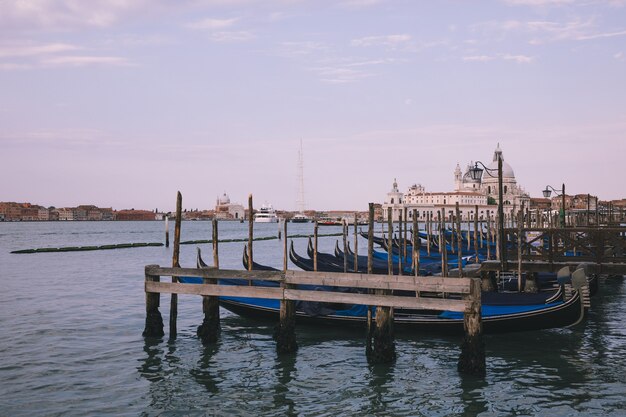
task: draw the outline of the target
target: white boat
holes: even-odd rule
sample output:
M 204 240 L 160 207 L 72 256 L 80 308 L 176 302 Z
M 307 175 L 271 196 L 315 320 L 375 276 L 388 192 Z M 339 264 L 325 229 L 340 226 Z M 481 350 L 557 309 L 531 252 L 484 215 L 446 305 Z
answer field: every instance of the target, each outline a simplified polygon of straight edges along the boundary
M 296 223 L 307 223 L 311 221 L 311 220 L 309 217 L 302 213 L 297 213 L 292 217 L 291 222 Z
M 265 223 L 277 223 L 279 220 L 277 215 L 271 204 L 264 204 L 258 211 L 254 216 L 254 222 Z

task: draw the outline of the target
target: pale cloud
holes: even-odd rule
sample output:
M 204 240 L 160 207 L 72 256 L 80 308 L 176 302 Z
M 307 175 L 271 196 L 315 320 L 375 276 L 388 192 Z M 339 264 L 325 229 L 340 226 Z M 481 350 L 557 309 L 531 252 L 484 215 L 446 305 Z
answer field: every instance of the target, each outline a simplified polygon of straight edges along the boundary
M 212 32 L 209 37 L 212 41 L 217 42 L 244 42 L 249 41 L 255 38 L 254 34 L 248 31 L 221 31 L 217 32 Z
M 620 61 L 624 61 L 626 60 L 626 56 L 623 51 L 622 53 L 621 51 L 619 52 L 614 54 L 613 56 L 616 60 Z
M 129 66 L 130 62 L 126 58 L 114 56 L 58 56 L 54 57 L 46 58 L 41 61 L 42 66 L 75 67 L 79 67 L 96 65 L 115 66 Z
M 339 3 L 341 7 L 342 6 L 348 8 L 353 8 L 355 9 L 369 7 L 377 5 L 383 2 L 381 1 L 383 0 L 344 0 Z
M 326 83 L 339 84 L 351 83 L 371 77 L 375 74 L 361 69 L 356 69 L 345 66 L 326 66 L 324 67 L 314 67 L 310 69 L 317 73 L 321 81 Z
M 613 32 L 599 33 L 587 35 L 583 35 L 576 38 L 578 40 L 589 40 L 605 38 L 609 38 L 621 36 L 625 36 L 626 34 L 626 30 L 622 30 L 622 31 Z
M 213 31 L 222 30 L 233 26 L 239 19 L 237 18 L 223 19 L 208 18 L 189 23 L 185 27 L 196 30 L 208 30 Z
M 329 47 L 325 44 L 320 42 L 312 41 L 300 41 L 296 42 L 283 42 L 279 44 L 279 48 L 278 55 L 290 57 L 293 57 L 306 55 L 310 55 L 317 52 L 324 52 L 329 50 Z
M 31 43 L 14 43 L 10 44 L 0 44 L 0 58 L 28 57 L 72 51 L 82 49 L 77 46 L 63 43 L 35 44 Z
M 473 62 L 486 62 L 491 61 L 495 59 L 495 57 L 486 55 L 475 55 L 471 56 L 465 56 L 461 59 L 464 61 Z
M 504 0 L 505 3 L 512 5 L 535 6 L 558 6 L 562 5 L 574 3 L 574 0 Z
M 507 54 L 503 56 L 504 61 L 505 60 L 509 60 L 514 61 L 518 63 L 529 63 L 533 62 L 534 58 L 532 57 L 527 56 L 523 55 L 513 55 Z
M 61 30 L 66 30 L 78 27 L 107 27 L 116 23 L 122 18 L 146 8 L 149 3 L 145 0 L 118 0 L 114 1 L 102 0 L 79 1 L 69 0 L 24 0 L 20 1 L 0 1 L 0 27 L 11 28 L 37 28 Z
M 385 46 L 394 48 L 400 45 L 405 44 L 411 40 L 411 36 L 407 34 L 393 34 L 395 35 L 375 36 L 370 36 L 351 40 L 351 45 L 359 47 L 380 46 Z

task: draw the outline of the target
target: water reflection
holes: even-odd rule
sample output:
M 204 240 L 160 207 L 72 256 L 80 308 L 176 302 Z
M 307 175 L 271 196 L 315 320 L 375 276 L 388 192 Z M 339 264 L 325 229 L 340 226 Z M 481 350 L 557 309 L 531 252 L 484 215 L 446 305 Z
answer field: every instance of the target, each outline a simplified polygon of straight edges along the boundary
M 484 394 L 485 390 L 488 386 L 488 384 L 484 378 L 461 374 L 460 376 L 461 388 L 462 389 L 461 398 L 463 405 L 463 417 L 475 417 L 488 410 L 488 402 L 485 398 Z
M 280 410 L 280 415 L 289 416 L 296 416 L 298 415 L 295 409 L 295 402 L 289 397 L 289 385 L 295 377 L 296 365 L 296 357 L 297 353 L 277 356 L 274 368 L 276 375 L 276 383 L 274 387 L 273 403 L 274 403 L 275 410 Z
M 216 367 L 214 361 L 211 361 L 219 349 L 219 342 L 210 346 L 204 347 L 197 365 L 197 367 L 191 369 L 190 374 L 198 384 L 202 386 L 206 391 L 212 394 L 218 393 L 218 383 L 214 376 L 218 372 L 214 368 Z
M 368 364 L 369 371 L 368 378 L 368 384 L 371 393 L 370 398 L 370 408 L 367 414 L 376 415 L 384 415 L 388 414 L 387 405 L 389 401 L 389 388 L 393 381 L 393 375 L 395 367 L 395 363 L 390 364 Z

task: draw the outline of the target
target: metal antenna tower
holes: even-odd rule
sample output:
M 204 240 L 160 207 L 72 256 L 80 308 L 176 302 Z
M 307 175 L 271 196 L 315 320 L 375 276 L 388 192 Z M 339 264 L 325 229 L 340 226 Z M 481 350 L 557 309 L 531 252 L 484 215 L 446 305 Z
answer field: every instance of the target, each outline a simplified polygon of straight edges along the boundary
M 304 188 L 303 165 L 303 159 L 302 140 L 300 140 L 300 148 L 298 154 L 298 184 L 299 188 L 298 193 L 296 204 L 298 212 L 304 213 L 305 207 Z

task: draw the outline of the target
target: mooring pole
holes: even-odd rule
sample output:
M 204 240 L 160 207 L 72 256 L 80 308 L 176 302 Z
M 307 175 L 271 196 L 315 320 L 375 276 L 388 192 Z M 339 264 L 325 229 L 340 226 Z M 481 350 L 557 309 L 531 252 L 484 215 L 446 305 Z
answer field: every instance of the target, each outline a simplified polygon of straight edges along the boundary
M 295 304 L 293 300 L 288 300 L 283 297 L 280 301 L 280 319 L 275 335 L 276 343 L 276 351 L 280 354 L 292 353 L 297 351 L 298 347 L 295 335 Z M 287 221 L 284 221 L 283 232 L 284 237 L 283 254 L 283 270 L 286 274 L 288 268 L 287 245 Z M 293 287 L 285 282 L 284 276 L 281 281 L 281 288 L 286 289 Z
M 160 293 L 150 293 L 146 292 L 145 296 L 146 306 L 146 317 L 144 330 L 142 334 L 143 337 L 152 338 L 158 338 L 164 336 L 164 327 L 162 317 L 159 310 L 160 302 Z M 160 282 L 160 276 L 149 275 L 147 271 L 152 268 L 158 267 L 158 265 L 149 265 L 145 267 L 146 272 L 145 275 L 145 281 Z
M 482 335 L 481 300 L 481 284 L 479 279 L 472 278 L 470 284 L 470 293 L 462 298 L 467 301 L 467 306 L 464 313 L 464 329 L 465 333 L 463 342 L 461 348 L 461 352 L 458 363 L 458 368 L 459 372 L 475 376 L 484 377 L 486 373 L 486 365 L 484 341 Z
M 251 271 L 253 270 L 253 236 L 254 232 L 253 231 L 254 223 L 253 202 L 253 198 L 252 194 L 249 194 L 248 201 L 248 217 L 249 225 L 248 248 L 248 270 Z M 251 281 L 249 281 L 249 285 L 253 285 Z
M 216 296 L 203 296 L 203 308 L 204 318 L 203 323 L 197 328 L 197 335 L 205 346 L 209 344 L 214 343 L 218 340 L 221 330 L 219 308 L 219 298 Z M 218 219 L 212 218 L 212 238 L 213 260 L 214 268 L 219 269 L 218 231 Z M 217 279 L 203 278 L 203 284 L 217 284 Z
M 393 307 L 376 306 L 375 325 L 372 336 L 372 347 L 369 352 L 368 361 L 373 364 L 378 363 L 389 363 L 394 361 L 396 357 L 395 345 L 393 327 Z M 389 275 L 393 275 L 392 246 L 392 233 L 389 233 L 389 242 L 388 263 Z M 388 219 L 389 231 L 393 230 L 392 211 L 388 209 Z M 375 290 L 376 294 L 381 295 L 389 295 L 389 290 Z
M 177 193 L 175 229 L 174 238 L 174 245 L 172 263 L 172 268 L 179 268 L 180 266 L 179 260 L 180 250 L 181 231 L 182 211 L 182 196 L 180 192 Z M 170 327 L 170 333 L 169 335 L 170 339 L 176 339 L 177 335 L 177 306 L 178 296 L 175 292 L 171 294 L 170 315 L 169 321 Z M 178 278 L 172 275 L 172 283 L 178 283 Z
M 342 226 L 343 248 L 343 254 L 344 252 L 343 261 L 343 271 L 344 273 L 348 272 L 347 250 L 347 233 L 348 231 L 347 220 L 344 218 L 342 222 Z
M 169 239 L 169 217 L 166 213 L 165 218 L 165 247 L 169 247 L 170 242 Z
M 412 247 L 413 249 L 412 254 L 414 273 L 415 276 L 419 276 L 420 262 L 420 239 L 419 234 L 417 214 L 417 210 L 413 208 L 413 222 Z
M 474 214 L 474 232 L 473 234 L 474 242 L 475 262 L 477 263 L 479 262 L 478 247 L 478 205 L 475 205 Z M 482 229 L 481 231 L 481 237 L 482 235 Z
M 316 218 L 314 226 L 314 254 L 313 261 L 314 271 L 317 271 L 318 267 L 318 221 Z
M 353 229 L 354 237 L 354 272 L 358 272 L 359 271 L 358 264 L 358 243 L 357 216 L 357 212 L 355 212 L 354 215 L 354 231 Z
M 369 202 L 368 213 L 368 238 L 367 271 L 368 275 L 373 273 L 373 244 L 374 222 L 374 204 Z M 372 355 L 372 340 L 373 336 L 372 315 L 372 308 L 368 304 L 367 309 L 367 324 L 366 347 L 366 357 L 369 359 Z
M 455 210 L 456 208 L 456 223 L 457 235 L 458 257 L 458 265 L 459 277 L 463 277 L 462 253 L 462 243 L 461 220 L 461 215 L 458 201 L 457 200 Z
M 403 214 L 401 209 L 399 212 L 399 229 L 398 260 L 398 275 L 403 275 L 402 268 L 403 270 L 403 247 L 402 243 L 403 239 Z M 391 251 L 390 256 L 392 256 L 393 252 L 393 248 L 391 245 L 390 250 Z

